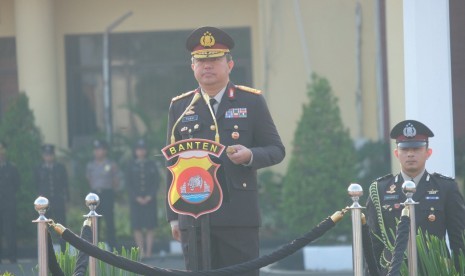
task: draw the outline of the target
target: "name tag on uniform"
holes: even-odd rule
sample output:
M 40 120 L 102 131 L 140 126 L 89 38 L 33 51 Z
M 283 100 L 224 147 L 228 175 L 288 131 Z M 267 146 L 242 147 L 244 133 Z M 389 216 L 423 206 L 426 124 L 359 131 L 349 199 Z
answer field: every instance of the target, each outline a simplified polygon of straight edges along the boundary
M 225 118 L 247 118 L 247 108 L 232 108 L 228 110 L 227 110 L 225 114 Z
M 397 200 L 399 197 L 399 195 L 384 195 L 384 200 Z
M 439 196 L 426 196 L 425 199 L 428 200 L 439 200 Z
M 190 116 L 186 116 L 182 118 L 182 121 L 183 123 L 188 122 L 197 121 L 198 119 L 198 115 L 192 115 Z

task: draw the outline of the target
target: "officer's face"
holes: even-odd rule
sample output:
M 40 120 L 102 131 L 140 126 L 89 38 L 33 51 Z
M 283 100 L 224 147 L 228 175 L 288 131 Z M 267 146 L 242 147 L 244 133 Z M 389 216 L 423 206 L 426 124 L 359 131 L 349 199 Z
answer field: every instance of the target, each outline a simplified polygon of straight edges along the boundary
M 54 155 L 52 154 L 43 154 L 42 156 L 44 161 L 50 163 L 54 161 Z
M 147 150 L 143 148 L 137 148 L 135 151 L 136 157 L 139 159 L 145 159 L 147 152 Z
M 94 157 L 97 159 L 102 159 L 106 157 L 106 150 L 102 148 L 98 148 L 94 149 Z
M 228 61 L 224 55 L 223 57 L 214 58 L 198 59 L 193 59 L 193 63 L 191 65 L 195 77 L 201 87 L 207 90 L 210 88 L 216 89 L 220 89 L 226 86 L 229 81 L 229 75 L 234 65 L 234 61 Z
M 421 173 L 425 167 L 426 160 L 430 157 L 432 153 L 432 149 L 422 146 L 424 147 L 412 148 L 405 148 L 397 147 L 394 152 L 395 155 L 399 161 L 403 172 L 410 176 L 414 177 Z

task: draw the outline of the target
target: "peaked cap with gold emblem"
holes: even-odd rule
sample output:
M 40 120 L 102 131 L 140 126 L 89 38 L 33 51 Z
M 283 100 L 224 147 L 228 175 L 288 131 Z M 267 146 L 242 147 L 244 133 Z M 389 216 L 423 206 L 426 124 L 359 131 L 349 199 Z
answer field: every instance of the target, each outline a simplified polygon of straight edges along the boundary
M 418 121 L 412 120 L 406 120 L 401 122 L 400 122 L 391 130 L 390 137 L 396 140 L 397 145 L 402 148 L 416 148 L 426 146 L 428 142 L 428 137 L 434 137 L 433 133 L 427 126 L 422 123 Z
M 186 43 L 186 47 L 191 53 L 192 57 L 197 59 L 221 57 L 230 52 L 230 51 L 234 46 L 234 41 L 227 33 L 220 29 L 213 27 L 208 26 L 204 26 L 197 29 L 192 32 L 188 37 Z

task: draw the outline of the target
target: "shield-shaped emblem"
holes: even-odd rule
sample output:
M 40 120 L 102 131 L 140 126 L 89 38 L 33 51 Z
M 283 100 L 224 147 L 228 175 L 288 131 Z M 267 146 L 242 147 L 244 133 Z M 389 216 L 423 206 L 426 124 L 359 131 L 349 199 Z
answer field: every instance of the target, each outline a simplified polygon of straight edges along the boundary
M 216 174 L 219 165 L 212 162 L 208 155 L 200 158 L 196 157 L 184 158 L 180 156 L 176 164 L 168 168 L 172 172 L 173 178 L 172 184 L 170 187 L 168 195 L 169 204 L 173 211 L 182 214 L 190 215 L 196 218 L 203 214 L 214 212 L 221 206 L 223 195 L 217 179 Z
M 189 215 L 197 218 L 202 215 L 216 211 L 222 206 L 223 194 L 216 175 L 220 165 L 213 162 L 210 158 L 209 154 L 219 157 L 224 149 L 223 145 L 212 141 L 200 139 L 190 139 L 180 141 L 166 147 L 162 151 L 166 158 L 169 160 L 177 156 L 178 158 L 175 164 L 168 167 L 172 175 L 172 180 L 168 194 L 168 202 L 171 209 L 175 212 L 180 214 Z

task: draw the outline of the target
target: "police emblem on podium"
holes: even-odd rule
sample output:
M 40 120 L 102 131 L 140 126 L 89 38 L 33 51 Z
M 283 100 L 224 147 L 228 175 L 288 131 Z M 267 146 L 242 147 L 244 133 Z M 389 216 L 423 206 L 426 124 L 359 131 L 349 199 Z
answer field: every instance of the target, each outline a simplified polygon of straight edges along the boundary
M 172 175 L 172 180 L 168 194 L 168 202 L 171 209 L 178 214 L 188 215 L 197 218 L 202 215 L 214 212 L 220 208 L 223 200 L 223 193 L 217 177 L 218 170 L 220 166 L 211 160 L 210 155 L 219 158 L 225 147 L 217 142 L 203 139 L 189 139 L 180 141 L 169 145 L 162 149 L 163 154 L 167 160 L 173 160 L 177 157 L 176 163 L 168 167 Z

